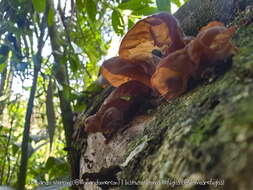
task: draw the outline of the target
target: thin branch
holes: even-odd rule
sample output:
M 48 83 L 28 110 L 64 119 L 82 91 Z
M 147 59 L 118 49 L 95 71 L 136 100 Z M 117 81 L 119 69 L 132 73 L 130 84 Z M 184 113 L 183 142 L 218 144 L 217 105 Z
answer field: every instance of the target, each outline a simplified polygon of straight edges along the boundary
M 32 85 L 26 111 L 24 127 L 21 151 L 21 158 L 19 172 L 18 177 L 18 181 L 17 186 L 19 190 L 24 190 L 26 181 L 27 172 L 28 158 L 29 160 L 28 153 L 28 146 L 30 135 L 31 117 L 33 112 L 34 102 L 37 85 L 37 83 L 39 72 L 41 68 L 42 59 L 41 54 L 43 48 L 45 43 L 43 40 L 45 34 L 45 30 L 47 26 L 48 9 L 46 9 L 45 13 L 42 19 L 42 22 L 40 26 L 40 30 L 41 32 L 38 41 L 37 51 L 36 56 L 34 62 L 34 73 Z

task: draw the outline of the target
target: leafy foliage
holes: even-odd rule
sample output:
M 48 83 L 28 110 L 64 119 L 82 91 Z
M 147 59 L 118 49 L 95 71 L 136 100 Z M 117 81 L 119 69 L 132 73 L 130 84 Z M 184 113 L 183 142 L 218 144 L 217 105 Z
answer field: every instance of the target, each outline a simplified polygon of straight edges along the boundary
M 46 4 L 46 0 L 32 0 L 33 6 L 35 10 L 39 13 L 43 13 L 45 10 Z

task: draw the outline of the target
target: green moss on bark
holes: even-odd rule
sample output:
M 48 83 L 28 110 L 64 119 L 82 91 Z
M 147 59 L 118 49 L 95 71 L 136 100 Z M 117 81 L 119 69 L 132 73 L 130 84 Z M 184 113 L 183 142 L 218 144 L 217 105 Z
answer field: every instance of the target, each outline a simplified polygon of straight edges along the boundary
M 147 146 L 129 162 L 120 175 L 121 178 L 143 181 L 172 180 L 204 180 L 217 179 L 225 184 L 220 189 L 253 189 L 252 178 L 253 167 L 251 163 L 253 154 L 253 44 L 252 40 L 253 36 L 253 24 L 247 26 L 241 27 L 234 39 L 235 44 L 240 48 L 240 53 L 233 58 L 233 64 L 230 70 L 221 76 L 214 82 L 207 84 L 202 83 L 182 96 L 174 100 L 169 101 L 158 108 L 154 119 L 145 129 L 143 136 L 145 136 Z M 173 187 L 168 185 L 162 184 L 151 185 L 149 184 L 144 184 L 135 188 L 138 189 L 153 189 L 157 190 L 174 189 L 195 189 L 196 186 L 186 185 Z M 129 146 L 128 155 L 143 141 L 140 139 Z M 216 189 L 211 184 L 208 189 Z M 134 189 L 132 185 L 129 189 Z

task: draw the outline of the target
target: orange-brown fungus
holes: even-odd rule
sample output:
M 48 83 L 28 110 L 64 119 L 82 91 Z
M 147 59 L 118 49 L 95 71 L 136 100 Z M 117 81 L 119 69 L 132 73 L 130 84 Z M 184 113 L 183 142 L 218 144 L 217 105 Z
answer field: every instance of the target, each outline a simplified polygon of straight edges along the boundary
M 148 96 L 150 92 L 150 88 L 137 81 L 130 81 L 115 89 L 105 100 L 96 114 L 89 117 L 85 120 L 85 131 L 93 133 L 97 132 L 101 132 L 105 134 L 111 134 L 116 131 L 132 118 L 134 114 L 139 107 L 141 102 Z
M 187 86 L 187 82 L 190 76 L 190 73 L 194 72 L 195 65 L 190 59 L 185 48 L 184 48 L 173 53 L 161 60 L 160 64 L 157 67 L 156 71 L 153 75 L 151 79 L 151 83 L 154 88 L 157 89 L 162 96 L 168 99 L 171 99 L 180 95 L 186 90 Z
M 207 25 L 200 28 L 199 32 L 201 32 L 208 29 L 212 27 L 220 26 L 224 27 L 224 24 L 222 22 L 216 21 L 212 21 L 207 24 Z
M 146 18 L 140 21 L 126 34 L 121 43 L 119 51 L 119 57 L 114 57 L 104 62 L 101 68 L 101 72 L 104 77 L 112 86 L 117 87 L 104 102 L 96 114 L 87 118 L 85 122 L 85 132 L 101 132 L 106 136 L 112 134 L 129 121 L 139 107 L 142 102 L 151 92 L 151 86 L 159 92 L 164 98 L 171 99 L 181 95 L 187 90 L 187 84 L 190 77 L 199 78 L 203 72 L 207 67 L 214 66 L 216 61 L 221 60 L 239 51 L 230 41 L 237 29 L 236 27 L 232 27 L 226 28 L 223 23 L 216 21 L 211 22 L 207 25 L 201 28 L 196 37 L 184 36 L 174 16 L 166 13 L 161 13 Z
M 170 54 L 166 57 L 162 59 L 157 67 L 156 71 L 151 79 L 151 83 L 153 87 L 159 91 L 161 95 L 169 99 L 176 97 L 180 95 L 186 91 L 188 79 L 192 76 L 197 78 L 203 71 L 203 70 L 212 65 L 215 61 L 224 59 L 237 51 L 237 48 L 229 41 L 236 31 L 236 27 L 226 28 L 222 23 L 215 21 L 202 28 L 196 38 L 192 39 L 183 49 L 176 51 Z
M 155 49 L 161 51 L 162 55 L 165 56 L 174 51 L 180 49 L 184 47 L 183 39 L 183 34 L 181 30 L 175 17 L 169 14 L 165 13 L 161 13 L 156 15 L 151 16 L 137 22 L 133 28 L 129 30 L 123 39 L 120 45 L 119 54 L 120 57 L 131 60 L 141 60 L 148 61 L 152 56 L 152 51 Z
M 112 86 L 117 87 L 129 81 L 134 80 L 141 82 L 147 86 L 150 86 L 150 78 L 153 73 L 155 69 L 155 67 L 149 64 L 142 61 L 132 61 L 120 58 L 121 57 L 114 57 L 104 62 L 101 68 L 101 72 L 104 77 Z

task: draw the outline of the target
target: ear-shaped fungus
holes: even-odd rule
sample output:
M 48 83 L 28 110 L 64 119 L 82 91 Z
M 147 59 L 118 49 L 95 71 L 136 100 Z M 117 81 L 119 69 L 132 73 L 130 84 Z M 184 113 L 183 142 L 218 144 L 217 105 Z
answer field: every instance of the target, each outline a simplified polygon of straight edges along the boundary
M 130 81 L 115 89 L 106 99 L 96 114 L 91 116 L 86 119 L 85 124 L 85 131 L 93 133 L 97 132 L 101 132 L 106 135 L 107 134 L 111 134 L 116 131 L 132 118 L 133 115 L 139 107 L 141 102 L 150 94 L 150 88 L 137 81 Z
M 162 96 L 168 99 L 171 99 L 180 95 L 187 89 L 187 82 L 191 75 L 194 71 L 196 66 L 195 65 L 190 59 L 185 48 L 184 49 L 178 50 L 173 53 L 162 59 L 157 67 L 156 71 L 153 75 L 151 79 L 151 83 L 154 88 L 157 89 Z
M 238 52 L 238 48 L 233 45 L 230 41 L 230 40 L 235 33 L 237 29 L 238 28 L 234 26 L 232 27 L 226 28 L 223 23 L 215 21 L 213 21 L 208 24 L 208 25 L 201 28 L 200 31 L 195 39 L 191 42 L 187 48 L 188 53 L 192 60 L 199 63 L 198 70 L 196 70 L 196 74 L 198 75 L 207 67 L 219 60 L 222 60 Z
M 141 60 L 148 61 L 152 56 L 152 50 L 158 50 L 165 56 L 174 51 L 180 49 L 184 47 L 183 37 L 183 33 L 180 28 L 176 19 L 174 16 L 166 13 L 159 13 L 161 14 L 154 15 L 141 20 L 135 24 L 133 28 L 129 30 L 123 39 L 120 46 L 119 52 L 119 56 L 122 58 L 132 60 Z
M 201 72 L 207 67 L 211 66 L 215 61 L 224 59 L 232 54 L 238 50 L 230 41 L 230 39 L 236 31 L 235 27 L 226 28 L 222 23 L 216 21 L 210 23 L 206 26 L 202 28 L 196 38 L 192 39 L 183 49 L 176 51 L 170 54 L 166 57 L 162 59 L 157 67 L 156 71 L 151 78 L 151 82 L 152 86 L 160 92 L 160 94 L 169 99 L 176 97 L 184 93 L 187 88 L 187 84 L 188 80 L 191 76 L 195 77 L 200 76 Z
M 238 28 L 234 26 L 227 28 L 225 26 L 221 26 L 217 25 L 219 26 L 214 26 L 208 29 L 204 30 L 202 28 L 202 31 L 197 35 L 197 39 L 203 44 L 209 48 L 214 52 L 214 57 L 209 60 L 214 61 L 221 60 L 229 56 L 238 52 L 238 48 L 235 47 L 230 41 L 230 40 L 235 33 L 237 29 Z M 208 52 L 205 53 L 208 54 Z
M 101 72 L 104 77 L 112 86 L 117 87 L 127 82 L 132 80 L 136 80 L 146 85 L 147 86 L 151 86 L 150 83 L 150 78 L 153 73 L 155 69 L 155 67 L 143 61 L 132 61 L 120 58 L 121 57 L 114 57 L 105 61 L 103 64 L 101 68 Z

